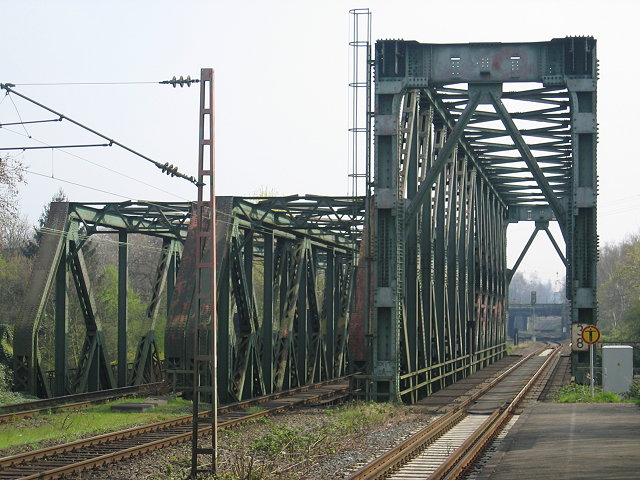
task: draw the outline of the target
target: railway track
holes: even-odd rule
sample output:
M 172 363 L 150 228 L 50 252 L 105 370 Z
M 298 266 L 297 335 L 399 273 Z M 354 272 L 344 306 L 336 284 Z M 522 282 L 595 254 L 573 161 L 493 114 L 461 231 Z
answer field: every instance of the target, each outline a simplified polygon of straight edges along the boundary
M 0 458 L 0 479 L 56 479 L 68 474 L 102 466 L 159 449 L 174 444 L 189 440 L 192 434 L 192 416 L 188 415 L 171 420 L 128 429 L 8 457 Z M 346 378 L 339 379 L 234 404 L 223 406 L 218 409 L 219 428 L 227 428 L 245 421 L 302 405 L 316 403 L 332 398 L 344 397 L 348 395 L 349 384 Z M 263 410 L 253 413 L 248 413 L 247 408 L 260 406 Z M 199 430 L 199 435 L 206 435 L 211 429 L 210 425 Z
M 539 400 L 544 401 L 553 401 L 560 388 L 570 383 L 572 375 L 571 374 L 570 349 L 569 345 L 563 345 L 561 354 L 560 354 L 557 365 L 541 393 Z
M 163 390 L 168 386 L 163 382 L 154 383 L 99 391 L 56 397 L 48 399 L 36 400 L 18 404 L 4 406 L 0 407 L 0 423 L 5 423 L 20 418 L 32 416 L 44 413 L 82 408 L 92 405 L 99 404 L 144 393 L 156 393 Z
M 348 480 L 370 480 L 386 478 L 398 480 L 419 479 L 458 479 L 522 405 L 528 399 L 537 399 L 543 388 L 540 383 L 547 380 L 559 357 L 560 348 L 545 348 L 523 358 L 447 413 L 438 416 L 435 421 L 378 458 L 351 475 Z

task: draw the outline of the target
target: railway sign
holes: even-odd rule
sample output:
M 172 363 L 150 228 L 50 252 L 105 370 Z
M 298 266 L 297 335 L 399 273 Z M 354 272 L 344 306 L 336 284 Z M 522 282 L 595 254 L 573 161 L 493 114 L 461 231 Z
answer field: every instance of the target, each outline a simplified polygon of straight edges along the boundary
M 592 325 L 588 325 L 583 328 L 581 334 L 582 339 L 585 343 L 590 345 L 595 343 L 599 340 L 601 335 L 599 330 L 596 326 Z
M 580 341 L 586 348 L 587 344 L 589 349 L 590 368 L 590 372 L 589 376 L 590 380 L 590 389 L 591 397 L 593 397 L 595 393 L 594 354 L 594 344 L 599 340 L 601 335 L 599 329 L 593 325 L 580 325 Z
M 582 337 L 582 331 L 589 325 L 577 323 L 573 323 L 571 326 L 571 343 L 572 351 L 589 351 L 589 344 L 584 341 Z

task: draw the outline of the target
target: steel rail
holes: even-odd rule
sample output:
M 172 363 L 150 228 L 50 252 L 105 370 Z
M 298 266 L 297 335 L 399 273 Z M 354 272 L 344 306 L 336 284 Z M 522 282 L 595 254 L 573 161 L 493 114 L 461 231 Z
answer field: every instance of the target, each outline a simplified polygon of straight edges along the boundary
M 163 382 L 158 382 L 146 384 L 99 391 L 68 395 L 4 406 L 0 407 L 0 423 L 5 423 L 17 418 L 31 416 L 45 412 L 51 412 L 61 410 L 75 409 L 84 407 L 134 395 L 147 390 L 151 391 L 161 389 L 168 386 Z
M 557 347 L 510 403 L 506 408 L 498 408 L 491 415 L 455 452 L 430 476 L 428 480 L 453 480 L 459 478 L 497 435 L 508 421 L 517 407 L 537 382 L 539 378 L 551 363 L 556 359 L 562 348 Z
M 24 467 L 26 462 L 32 462 L 67 453 L 78 453 L 79 449 L 92 447 L 98 445 L 106 447 L 111 443 L 128 439 L 133 440 L 143 434 L 165 432 L 171 429 L 178 429 L 178 432 L 172 432 L 165 438 L 156 439 L 122 449 L 35 473 L 27 473 L 23 476 L 12 476 L 22 480 L 39 478 L 44 479 L 58 478 L 69 473 L 103 465 L 141 454 L 190 439 L 192 435 L 192 415 L 187 415 L 175 419 L 109 433 L 56 446 L 24 453 L 0 459 L 0 478 L 5 478 L 6 469 L 12 467 Z M 348 384 L 340 384 L 346 377 L 336 379 L 287 391 L 250 401 L 244 401 L 218 408 L 219 414 L 228 415 L 227 419 L 222 417 L 218 427 L 226 428 L 249 420 L 279 412 L 298 406 L 345 394 L 349 389 Z M 292 400 L 252 414 L 244 414 L 240 409 L 270 401 L 286 400 Z M 198 435 L 203 435 L 211 430 L 211 426 L 206 426 L 198 430 Z M 312 388 L 320 389 L 318 393 L 311 392 Z M 326 389 L 332 385 L 337 388 Z M 301 395 L 296 401 L 295 395 Z M 202 412 L 203 417 L 208 412 Z
M 380 456 L 351 475 L 347 480 L 374 480 L 382 478 L 395 468 L 405 463 L 418 454 L 463 419 L 466 415 L 465 409 L 470 406 L 479 398 L 490 390 L 530 359 L 549 347 L 544 347 L 524 357 L 507 369 L 486 385 L 451 410 L 404 441 L 391 450 Z

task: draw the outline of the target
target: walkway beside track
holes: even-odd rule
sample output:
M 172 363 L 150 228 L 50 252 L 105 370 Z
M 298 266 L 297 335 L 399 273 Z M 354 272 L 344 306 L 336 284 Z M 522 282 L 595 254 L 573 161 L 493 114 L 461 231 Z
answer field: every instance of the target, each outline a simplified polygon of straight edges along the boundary
M 640 456 L 637 449 L 640 444 L 640 407 L 635 404 L 558 404 L 545 402 L 532 404 L 518 420 L 506 436 L 494 455 L 489 459 L 482 472 L 473 478 L 480 480 L 521 480 L 526 479 L 579 480 L 638 479 L 640 475 Z

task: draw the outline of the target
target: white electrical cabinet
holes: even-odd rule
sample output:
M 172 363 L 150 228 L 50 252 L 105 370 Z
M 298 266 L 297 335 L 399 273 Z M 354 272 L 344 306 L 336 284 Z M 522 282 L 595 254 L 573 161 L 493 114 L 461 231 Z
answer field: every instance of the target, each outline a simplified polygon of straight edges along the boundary
M 617 393 L 629 392 L 633 377 L 633 347 L 624 345 L 614 345 L 612 346 L 603 346 L 602 353 L 603 391 L 607 391 Z

